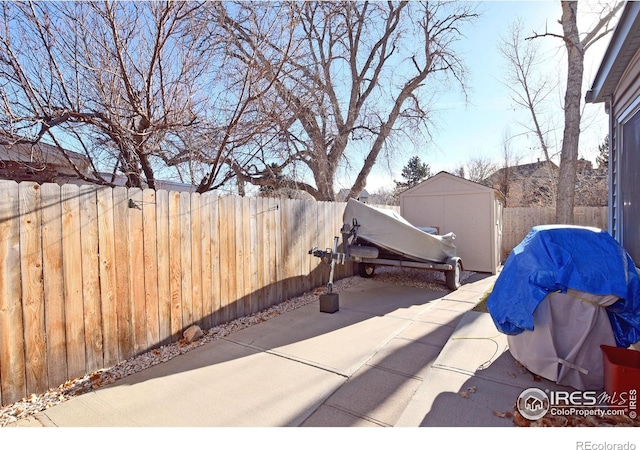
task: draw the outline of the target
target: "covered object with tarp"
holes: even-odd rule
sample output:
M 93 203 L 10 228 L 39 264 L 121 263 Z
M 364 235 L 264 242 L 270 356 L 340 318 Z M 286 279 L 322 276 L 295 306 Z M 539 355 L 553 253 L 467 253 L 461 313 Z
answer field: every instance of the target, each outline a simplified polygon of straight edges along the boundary
M 626 347 L 640 340 L 640 284 L 637 270 L 631 256 L 606 232 L 596 228 L 562 225 L 547 225 L 532 228 L 528 235 L 510 254 L 487 301 L 487 307 L 498 330 L 508 335 L 509 348 L 513 357 L 534 373 L 561 384 L 581 389 L 598 389 L 603 387 L 602 355 L 599 346 L 603 344 Z
M 438 235 L 427 232 L 414 226 L 395 211 L 382 208 L 376 208 L 353 199 L 349 199 L 345 208 L 343 216 L 343 223 L 348 226 L 356 225 L 358 239 L 378 246 L 396 255 L 419 261 L 445 262 L 448 258 L 456 257 L 456 247 L 454 243 L 455 236 L 452 232 L 445 235 Z

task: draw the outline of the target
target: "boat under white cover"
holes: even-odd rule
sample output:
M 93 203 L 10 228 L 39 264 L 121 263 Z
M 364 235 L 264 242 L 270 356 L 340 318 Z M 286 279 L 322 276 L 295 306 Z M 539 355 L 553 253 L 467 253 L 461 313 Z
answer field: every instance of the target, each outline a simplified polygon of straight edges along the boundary
M 431 234 L 421 230 L 411 224 L 399 214 L 394 211 L 370 206 L 354 199 L 349 199 L 345 208 L 343 216 L 343 223 L 351 228 L 356 222 L 358 226 L 357 235 L 359 241 L 363 240 L 382 248 L 404 259 L 411 259 L 417 261 L 444 262 L 451 258 L 456 256 L 456 248 L 453 242 L 455 236 L 452 232 L 445 235 Z

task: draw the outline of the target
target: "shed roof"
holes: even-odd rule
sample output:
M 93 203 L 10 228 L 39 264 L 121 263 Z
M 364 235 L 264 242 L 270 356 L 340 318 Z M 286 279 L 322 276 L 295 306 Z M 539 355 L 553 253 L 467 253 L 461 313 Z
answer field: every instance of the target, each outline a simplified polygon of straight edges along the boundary
M 614 31 L 591 88 L 586 94 L 585 101 L 591 103 L 601 103 L 613 94 L 629 63 L 640 47 L 640 2 L 628 1 L 623 9 L 618 23 Z
M 411 188 L 410 188 L 401 193 L 400 196 L 411 195 L 418 194 L 423 191 L 429 191 L 434 193 L 448 191 L 457 191 L 461 193 L 482 192 L 491 192 L 503 201 L 505 200 L 503 195 L 496 189 L 466 179 L 449 173 L 442 171 Z

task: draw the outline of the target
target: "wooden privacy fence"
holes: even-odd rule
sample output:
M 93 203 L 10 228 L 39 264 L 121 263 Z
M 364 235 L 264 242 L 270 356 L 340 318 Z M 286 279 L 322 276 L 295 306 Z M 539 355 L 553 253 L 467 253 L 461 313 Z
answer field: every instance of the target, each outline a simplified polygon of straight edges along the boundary
M 516 207 L 514 208 L 504 208 L 503 213 L 503 235 L 502 240 L 503 256 L 506 258 L 513 248 L 517 246 L 534 226 L 555 223 L 555 208 L 547 207 Z M 606 231 L 608 227 L 608 207 L 574 207 L 574 224 L 576 225 L 597 227 Z
M 106 187 L 26 183 L 0 182 L 0 404 L 10 404 L 30 394 L 43 392 L 68 380 L 113 365 L 158 346 L 178 341 L 187 327 L 195 323 L 205 329 L 261 310 L 328 282 L 329 269 L 307 251 L 313 246 L 328 247 L 340 229 L 344 203 L 220 196 L 216 192 L 201 194 Z M 352 264 L 336 267 L 335 279 L 353 275 Z
M 327 283 L 329 268 L 307 252 L 311 247 L 330 248 L 342 224 L 343 203 L 244 197 L 133 189 L 0 181 L 0 404 L 10 404 L 32 393 L 41 393 L 68 380 L 113 365 L 156 347 L 178 341 L 187 327 L 196 324 L 205 329 L 250 314 Z M 507 254 L 523 239 L 532 226 L 553 222 L 553 208 L 505 208 L 503 216 L 503 248 Z M 576 224 L 607 228 L 606 208 L 575 208 Z M 353 275 L 353 265 L 336 266 L 335 279 Z

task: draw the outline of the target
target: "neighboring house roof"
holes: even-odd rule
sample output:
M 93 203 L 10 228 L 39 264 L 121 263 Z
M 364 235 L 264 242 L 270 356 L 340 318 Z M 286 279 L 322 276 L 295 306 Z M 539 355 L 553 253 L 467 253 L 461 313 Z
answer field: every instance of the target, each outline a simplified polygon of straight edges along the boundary
M 73 165 L 84 175 L 92 179 L 97 176 L 117 186 L 125 186 L 127 179 L 124 175 L 120 174 L 115 175 L 107 173 L 90 174 L 90 161 L 86 156 L 66 149 L 62 150 L 56 146 L 41 142 L 35 143 L 24 142 L 19 136 L 13 136 L 0 130 L 0 179 L 6 179 L 18 181 L 33 181 L 39 183 L 53 182 L 58 183 L 72 183 L 87 184 L 91 182 L 83 180 L 78 175 Z M 196 186 L 188 184 L 169 181 L 156 180 L 157 189 L 192 192 L 196 191 Z
M 491 181 L 502 177 L 507 170 L 510 178 L 525 178 L 535 176 L 543 169 L 543 174 L 548 174 L 550 169 L 553 174 L 559 170 L 557 165 L 553 162 L 544 160 L 542 161 L 538 160 L 537 162 L 508 167 L 499 169 L 496 171 L 486 179 L 482 181 L 482 184 L 487 184 L 488 179 L 491 186 Z
M 360 194 L 357 199 L 361 201 L 365 201 L 366 203 L 373 204 L 379 204 L 381 205 L 387 203 L 383 196 L 380 196 L 376 194 L 369 194 L 365 188 Z M 350 189 L 341 189 L 336 195 L 336 201 L 341 202 L 346 201 L 350 191 Z
M 586 95 L 586 101 L 592 103 L 600 103 L 605 101 L 608 97 L 612 96 L 616 87 L 620 81 L 629 63 L 640 47 L 640 2 L 628 1 L 623 9 L 617 25 L 614 31 L 591 88 Z
M 550 187 L 558 175 L 559 169 L 555 163 L 545 160 L 531 163 L 499 169 L 486 179 L 482 183 L 500 190 L 505 189 L 507 196 L 507 206 L 513 207 L 522 206 L 550 206 L 556 203 L 555 192 Z M 582 159 L 577 161 L 577 181 L 575 202 L 576 206 L 605 206 L 607 202 L 608 188 L 607 184 L 608 168 L 593 168 L 591 162 Z
M 27 179 L 34 181 L 52 181 L 56 178 L 77 177 L 77 173 L 74 166 L 82 173 L 87 173 L 91 162 L 84 155 L 41 142 L 35 143 L 24 142 L 20 137 L 0 132 L 0 177 L 21 181 Z

